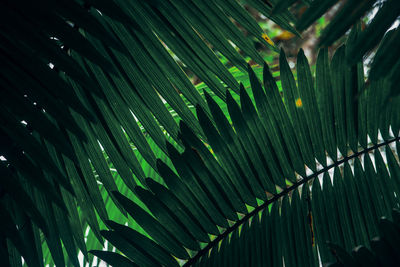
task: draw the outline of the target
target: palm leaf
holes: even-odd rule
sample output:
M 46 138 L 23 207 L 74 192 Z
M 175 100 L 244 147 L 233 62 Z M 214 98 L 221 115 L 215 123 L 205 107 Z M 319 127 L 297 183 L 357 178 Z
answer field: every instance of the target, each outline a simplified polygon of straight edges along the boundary
M 211 266 L 222 266 L 241 262 L 245 265 L 281 265 L 319 266 L 319 257 L 323 264 L 334 260 L 327 243 L 334 243 L 349 249 L 357 245 L 368 246 L 369 240 L 377 236 L 379 218 L 383 216 L 391 218 L 391 209 L 400 205 L 398 197 L 400 181 L 398 175 L 400 167 L 395 157 L 394 145 L 399 144 L 398 119 L 398 102 L 385 102 L 385 95 L 390 94 L 390 86 L 384 81 L 362 91 L 364 80 L 363 74 L 356 68 L 345 69 L 345 47 L 340 47 L 330 62 L 326 50 L 320 50 L 316 72 L 316 88 L 305 55 L 300 50 L 297 63 L 297 86 L 289 69 L 283 51 L 280 58 L 282 85 L 285 98 L 281 96 L 266 64 L 264 68 L 263 87 L 249 68 L 254 100 L 250 99 L 245 89 L 241 86 L 240 107 L 227 90 L 227 104 L 232 126 L 214 100 L 206 94 L 206 98 L 212 118 L 198 105 L 195 110 L 206 139 L 199 139 L 184 122 L 180 123 L 180 138 L 186 149 L 180 154 L 169 144 L 168 153 L 176 170 L 158 162 L 158 171 L 168 187 L 161 187 L 172 196 L 180 209 L 188 211 L 189 220 L 177 219 L 173 206 L 166 206 L 157 191 L 157 182 L 151 182 L 150 191 L 140 188 L 138 194 L 150 211 L 152 226 L 157 221 L 164 226 L 161 235 L 161 224 L 156 232 L 151 229 L 145 230 L 153 240 L 186 265 Z M 131 216 L 143 227 L 150 227 L 138 214 L 144 214 L 135 203 L 118 193 L 118 198 Z M 373 110 L 378 127 L 367 127 L 369 118 L 364 110 Z M 363 139 L 377 134 L 376 130 L 384 134 L 371 143 Z M 356 103 L 352 102 L 354 92 L 361 92 Z M 376 86 L 380 87 L 382 97 L 376 98 Z M 295 120 L 305 126 L 295 131 Z M 332 121 L 330 125 L 317 122 L 325 119 Z M 171 246 L 167 246 L 165 236 L 170 236 Z M 181 253 L 181 248 L 186 248 L 190 257 Z M 204 232 L 210 236 L 210 242 L 203 238 Z M 136 249 L 146 249 L 136 242 Z M 308 146 L 308 150 L 300 152 L 300 148 Z M 129 258 L 137 264 L 140 259 Z M 149 254 L 149 260 L 157 260 Z M 339 97 L 348 101 L 338 101 Z M 162 266 L 164 261 L 156 261 Z M 198 242 L 198 249 L 193 241 Z
M 205 82 L 218 97 L 224 98 L 225 87 L 239 88 L 235 78 L 217 58 L 215 53 L 220 53 L 242 71 L 246 68 L 245 56 L 249 56 L 258 62 L 263 62 L 253 44 L 233 22 L 231 18 L 238 20 L 251 36 L 272 49 L 277 48 L 263 39 L 263 31 L 239 2 L 168 1 L 134 2 L 118 1 L 44 1 L 36 4 L 22 0 L 1 2 L 1 6 L 0 57 L 3 64 L 0 76 L 0 85 L 2 93 L 0 113 L 0 154 L 7 160 L 1 163 L 2 175 L 6 177 L 1 182 L 2 193 L 9 195 L 11 203 L 4 206 L 13 214 L 14 203 L 32 221 L 36 240 L 43 232 L 45 263 L 69 264 L 78 262 L 74 255 L 78 248 L 87 256 L 83 233 L 87 226 L 91 227 L 88 243 L 98 247 L 104 241 L 99 233 L 104 221 L 117 214 L 108 206 L 117 207 L 126 214 L 120 205 L 109 192 L 119 190 L 125 194 L 139 185 L 146 187 L 145 178 L 157 170 L 156 158 L 167 151 L 164 140 L 168 140 L 181 152 L 182 146 L 178 137 L 179 128 L 172 113 L 182 117 L 197 134 L 202 134 L 198 122 L 187 104 L 202 106 L 209 115 L 206 103 L 182 70 L 182 63 Z M 289 30 L 294 31 L 288 14 L 276 16 L 269 15 Z M 2 245 L 18 263 L 15 248 L 8 239 L 2 238 Z M 36 250 L 27 255 L 16 237 L 17 246 L 27 262 L 37 260 Z M 116 168 L 121 176 L 115 182 L 108 164 Z M 40 246 L 28 245 L 33 240 L 31 233 L 23 241 L 25 245 L 40 250 Z M 51 217 L 48 222 L 43 223 L 43 217 Z M 71 258 L 64 261 L 66 251 Z M 260 5 L 264 12 L 270 8 Z M 168 157 L 164 156 L 164 162 L 169 163 Z M 10 185 L 10 181 L 17 181 L 15 185 Z
M 312 124 L 318 117 L 320 106 L 312 91 L 313 84 L 305 59 L 301 56 L 299 87 L 300 105 L 305 107 L 302 115 L 297 115 L 306 135 L 301 139 L 297 138 L 293 121 L 296 115 L 290 112 L 287 103 L 282 103 L 271 75 L 266 69 L 264 78 L 273 91 L 264 92 L 252 71 L 250 75 L 254 94 L 247 93 L 214 54 L 220 52 L 240 70 L 245 70 L 246 62 L 231 43 L 259 63 L 263 63 L 251 43 L 231 20 L 238 22 L 253 38 L 276 50 L 242 6 L 235 1 L 152 1 L 148 2 L 102 1 L 45 1 L 37 3 L 22 0 L 1 2 L 0 57 L 4 66 L 0 75 L 1 90 L 6 97 L 1 99 L 0 117 L 1 153 L 6 159 L 0 166 L 4 178 L 1 182 L 1 210 L 6 218 L 2 221 L 1 252 L 2 262 L 19 265 L 21 255 L 28 265 L 79 265 L 76 251 L 80 250 L 88 262 L 93 261 L 84 244 L 101 258 L 117 264 L 161 262 L 169 266 L 175 257 L 191 261 L 210 251 L 214 262 L 222 262 L 213 248 L 221 239 L 227 252 L 231 243 L 220 234 L 241 225 L 254 229 L 248 222 L 271 197 L 278 199 L 299 186 L 299 175 L 308 178 L 304 164 L 315 171 L 312 161 L 316 158 L 324 165 L 325 149 L 334 160 L 335 145 L 328 135 L 332 129 L 321 129 Z M 357 140 L 367 151 L 367 133 L 376 147 L 393 141 L 393 133 L 398 134 L 397 99 L 388 95 L 390 85 L 387 80 L 371 81 L 371 88 L 383 88 L 381 94 L 366 89 L 357 108 L 352 108 L 353 95 L 364 85 L 356 67 L 348 73 L 334 72 L 344 84 L 336 84 L 336 88 L 343 88 L 346 98 L 346 106 L 324 100 L 335 112 L 334 122 L 340 126 L 339 148 L 343 155 L 351 157 L 351 149 L 358 154 Z M 189 81 L 167 47 L 190 69 L 207 84 L 213 95 L 229 102 L 220 112 L 209 96 L 207 103 Z M 108 218 L 123 223 L 133 210 L 137 221 L 127 224 L 149 241 L 138 244 L 130 240 Z M 272 7 L 258 1 L 247 1 L 273 20 L 296 34 L 290 23 L 294 19 L 287 11 L 276 16 L 269 13 Z M 98 252 L 103 246 L 103 235 L 132 260 L 106 252 Z M 304 153 L 301 149 L 310 138 L 309 128 L 323 134 L 312 139 L 318 145 Z M 387 49 L 397 42 L 397 35 L 392 33 L 381 46 Z M 178 213 L 164 204 L 169 197 L 182 211 Z M 143 246 L 157 248 L 164 253 L 151 255 L 143 250 Z M 394 191 L 383 182 L 373 193 Z M 388 210 L 388 203 L 397 202 L 395 197 L 376 203 Z M 185 122 L 178 126 L 175 118 L 164 102 Z M 235 101 L 239 97 L 225 92 L 227 88 L 240 94 L 241 108 Z M 232 117 L 234 128 L 223 118 L 224 111 Z M 339 56 L 337 70 L 343 69 L 344 57 Z M 198 119 L 186 104 L 196 106 Z M 256 97 L 257 111 L 248 95 Z M 115 167 L 120 175 L 113 175 L 109 167 Z M 255 234 L 245 234 L 260 243 Z M 385 141 L 378 139 L 378 128 Z M 393 101 L 383 109 L 386 99 Z M 395 160 L 391 168 L 398 172 Z M 217 23 L 217 27 L 210 27 L 210 22 Z M 339 101 L 342 95 L 336 95 L 335 101 Z M 110 226 L 112 231 L 100 230 Z M 197 14 L 203 14 L 202 18 L 193 17 Z M 359 87 L 352 86 L 360 80 Z M 323 84 L 330 84 L 325 77 Z M 238 231 L 235 238 L 242 238 Z M 203 256 L 201 262 L 209 259 Z

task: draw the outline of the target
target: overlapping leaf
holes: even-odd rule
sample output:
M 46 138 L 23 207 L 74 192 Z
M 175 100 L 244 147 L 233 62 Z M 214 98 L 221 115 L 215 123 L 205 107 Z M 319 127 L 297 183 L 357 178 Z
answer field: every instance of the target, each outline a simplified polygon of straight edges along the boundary
M 326 56 L 321 56 L 322 71 L 317 73 L 317 93 L 304 56 L 299 56 L 299 86 L 286 74 L 294 103 L 288 96 L 283 103 L 267 67 L 264 74 L 265 92 L 254 74 L 250 72 L 256 108 L 247 93 L 215 56 L 215 51 L 219 51 L 242 71 L 247 65 L 232 43 L 260 64 L 262 60 L 231 20 L 235 20 L 253 37 L 268 46 L 272 45 L 255 22 L 237 1 L 127 1 L 50 1 L 32 2 L 20 0 L 1 2 L 0 58 L 3 64 L 0 80 L 2 94 L 0 116 L 1 154 L 7 159 L 2 163 L 1 202 L 3 234 L 1 238 L 2 262 L 21 265 L 20 256 L 30 265 L 54 264 L 61 266 L 68 264 L 79 265 L 77 254 L 78 248 L 90 263 L 92 256 L 86 252 L 84 230 L 91 228 L 86 244 L 100 258 L 115 264 L 154 264 L 176 265 L 175 257 L 193 262 L 200 257 L 202 263 L 208 260 L 206 254 L 211 249 L 210 257 L 219 265 L 223 260 L 214 248 L 223 240 L 224 250 L 229 251 L 228 234 L 242 224 L 250 229 L 243 232 L 257 244 L 262 242 L 257 235 L 246 233 L 255 228 L 246 223 L 270 201 L 284 195 L 308 179 L 305 166 L 317 172 L 315 158 L 325 167 L 326 151 L 333 160 L 337 160 L 335 142 L 344 156 L 359 151 L 358 143 L 368 151 L 367 134 L 375 146 L 381 145 L 378 130 L 387 144 L 399 133 L 398 101 L 388 93 L 395 90 L 393 81 L 399 68 L 390 68 L 397 57 L 383 58 L 383 53 L 398 43 L 398 30 L 388 33 L 377 55 L 375 65 L 390 69 L 391 79 L 371 79 L 370 89 L 364 90 L 359 67 L 344 68 L 344 54 L 350 57 L 351 47 L 338 54 L 332 64 L 332 99 L 323 96 L 329 92 L 330 72 Z M 209 96 L 205 102 L 165 48 L 170 48 L 179 59 L 209 86 L 215 95 L 227 101 L 233 127 L 225 120 Z M 271 6 L 260 1 L 246 1 L 276 22 L 295 33 L 289 22 L 294 19 L 288 12 L 270 16 Z M 130 224 L 140 235 L 109 222 L 109 218 L 122 223 L 127 210 L 138 222 Z M 100 252 L 104 236 L 132 260 L 107 252 Z M 397 194 L 388 199 L 378 199 L 374 205 L 386 212 L 396 200 Z M 164 101 L 186 122 L 179 126 L 165 106 Z M 390 192 L 394 188 L 379 182 L 372 193 Z M 329 119 L 335 123 L 335 129 L 324 123 L 322 128 L 315 122 Z M 392 178 L 380 162 L 379 177 Z M 230 94 L 234 92 L 241 93 L 241 107 Z M 197 107 L 197 120 L 184 101 Z M 371 176 L 375 175 L 372 166 L 367 164 L 364 171 Z M 391 160 L 392 170 L 398 174 L 397 161 Z M 108 166 L 114 166 L 121 176 L 113 175 Z M 393 12 L 382 25 L 387 25 L 397 9 L 389 9 Z M 300 214 L 301 204 L 290 204 Z M 131 241 L 132 237 L 147 240 L 140 243 Z M 380 13 L 374 25 L 386 17 Z M 157 176 L 159 183 L 145 178 Z M 287 220 L 300 220 L 301 216 L 292 219 L 290 211 Z M 358 93 L 359 101 L 353 106 L 354 97 Z M 300 243 L 304 236 L 298 235 L 295 240 Z M 151 255 L 146 251 L 150 246 L 155 252 Z M 109 193 L 117 190 L 125 196 Z M 165 145 L 165 135 L 172 145 Z M 147 189 L 133 189 L 140 184 Z M 246 247 L 245 256 L 253 253 Z M 363 7 L 368 8 L 371 1 L 366 1 Z M 107 225 L 112 231 L 102 231 Z M 368 43 L 368 49 L 377 43 Z M 160 154 L 165 158 L 156 161 Z M 128 140 L 134 144 L 134 152 Z
M 333 260 L 326 241 L 348 248 L 361 244 L 367 245 L 369 240 L 377 234 L 378 221 L 381 216 L 391 216 L 391 208 L 399 206 L 399 164 L 393 153 L 394 144 L 399 144 L 398 117 L 399 109 L 398 102 L 385 103 L 385 98 L 390 92 L 390 88 L 386 82 L 373 85 L 377 87 L 363 90 L 364 77 L 357 67 L 348 69 L 345 63 L 346 49 L 344 45 L 336 51 L 331 62 L 328 58 L 327 50 L 321 50 L 317 60 L 316 87 L 306 59 L 302 51 L 298 53 L 297 70 L 297 86 L 282 50 L 280 60 L 283 95 L 280 94 L 268 67 L 264 66 L 263 87 L 249 68 L 254 101 L 248 95 L 245 89 L 241 86 L 240 95 L 241 106 L 227 93 L 226 102 L 232 126 L 212 97 L 205 95 L 212 118 L 198 105 L 195 110 L 206 139 L 201 139 L 182 121 L 179 136 L 186 149 L 182 154 L 168 144 L 168 154 L 175 168 L 171 168 L 159 161 L 157 167 L 167 187 L 152 182 L 149 190 L 139 189 L 138 195 L 151 212 L 147 215 L 138 205 L 122 195 L 117 196 L 135 221 L 140 224 L 156 243 L 168 250 L 171 255 L 185 261 L 185 265 L 220 266 L 241 262 L 245 265 L 263 266 L 267 265 L 280 266 L 319 266 L 319 256 L 323 264 Z M 173 199 L 173 203 L 161 198 L 160 190 Z M 179 218 L 176 209 L 188 216 L 185 220 Z M 368 109 L 375 115 L 370 123 Z M 141 244 L 135 244 L 136 249 L 146 250 Z M 189 257 L 182 252 L 183 247 L 188 252 Z M 375 90 L 379 85 L 381 97 Z M 378 129 L 382 137 L 377 137 Z M 368 143 L 367 136 L 373 141 Z M 377 125 L 368 127 L 368 123 Z M 209 240 L 203 235 L 208 234 Z
M 44 256 L 46 264 L 55 262 L 60 266 L 64 264 L 64 256 L 67 252 L 73 264 L 77 265 L 76 252 L 79 248 L 87 259 L 83 230 L 90 225 L 90 236 L 102 241 L 98 219 L 105 220 L 111 215 L 107 205 L 115 205 L 126 214 L 118 203 L 110 204 L 109 199 L 115 197 L 109 192 L 123 189 L 124 194 L 138 185 L 146 187 L 146 173 L 156 172 L 156 157 L 167 152 L 164 140 L 169 139 L 179 150 L 178 125 L 164 102 L 198 134 L 202 134 L 200 126 L 187 104 L 201 106 L 208 112 L 205 102 L 181 68 L 182 63 L 192 71 L 223 99 L 226 86 L 238 90 L 238 84 L 232 75 L 216 56 L 219 52 L 241 70 L 245 70 L 246 62 L 237 49 L 258 62 L 263 62 L 253 44 L 230 18 L 240 23 L 252 37 L 273 49 L 277 49 L 264 39 L 262 30 L 246 10 L 236 1 L 153 1 L 46 1 L 34 2 L 20 0 L 1 2 L 0 58 L 2 62 L 0 78 L 1 97 L 0 120 L 0 155 L 7 159 L 1 166 L 3 178 L 1 188 L 10 197 L 12 205 L 5 205 L 10 211 L 15 203 L 33 224 L 36 236 L 43 231 L 47 243 Z M 9 240 L 2 238 L 3 244 L 17 264 L 19 245 L 13 247 Z M 290 15 L 269 16 L 289 30 L 294 31 L 289 23 Z M 122 178 L 115 181 L 109 169 L 111 163 Z M 32 186 L 32 192 L 20 188 L 24 182 Z M 38 209 L 26 207 L 35 207 L 39 203 L 46 205 Z M 51 217 L 47 223 L 43 223 L 43 217 Z M 24 258 L 33 256 L 22 251 Z M 92 246 L 97 241 L 89 237 Z M 257 5 L 265 12 L 266 6 Z M 178 59 L 171 56 L 169 48 Z

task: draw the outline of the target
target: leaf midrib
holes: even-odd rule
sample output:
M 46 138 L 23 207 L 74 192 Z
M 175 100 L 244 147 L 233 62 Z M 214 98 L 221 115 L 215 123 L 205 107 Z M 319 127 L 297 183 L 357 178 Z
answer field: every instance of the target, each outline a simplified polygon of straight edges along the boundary
M 323 173 L 324 173 L 331 169 L 341 165 L 348 161 L 361 155 L 377 149 L 380 147 L 387 145 L 394 142 L 400 141 L 400 136 L 393 138 L 388 140 L 381 143 L 376 144 L 372 146 L 357 152 L 353 154 L 335 162 L 315 172 L 310 175 L 305 177 L 291 186 L 286 188 L 282 191 L 255 208 L 255 209 L 236 222 L 213 240 L 207 244 L 204 248 L 200 250 L 182 266 L 190 266 L 193 264 L 215 246 L 222 240 L 235 230 L 241 225 L 257 214 L 262 211 L 270 204 L 274 203 L 280 198 L 288 194 L 303 184 Z

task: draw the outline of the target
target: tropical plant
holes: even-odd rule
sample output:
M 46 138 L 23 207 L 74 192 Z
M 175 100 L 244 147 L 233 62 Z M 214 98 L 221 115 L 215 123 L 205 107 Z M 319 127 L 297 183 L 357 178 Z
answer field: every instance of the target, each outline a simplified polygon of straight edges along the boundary
M 262 65 L 263 60 L 251 44 L 256 40 L 275 50 L 274 44 L 245 10 L 236 0 L 192 1 L 173 0 L 167 1 L 39 1 L 1 1 L 0 57 L 3 65 L 0 75 L 1 100 L 0 113 L 0 160 L 1 262 L 12 266 L 39 266 L 46 264 L 79 266 L 78 250 L 91 265 L 94 255 L 115 266 L 200 264 L 219 265 L 242 262 L 246 265 L 318 265 L 318 254 L 324 264 L 335 259 L 328 253 L 327 240 L 348 250 L 357 245 L 369 246 L 368 240 L 378 234 L 378 219 L 383 215 L 391 218 L 391 208 L 399 206 L 400 182 L 398 158 L 399 134 L 399 102 L 395 80 L 398 69 L 398 57 L 382 57 L 398 40 L 398 28 L 388 33 L 375 56 L 384 60 L 385 73 L 376 71 L 375 78 L 365 81 L 361 57 L 376 41 L 349 63 L 355 48 L 366 44 L 358 40 L 379 23 L 371 23 L 365 31 L 353 30 L 346 47 L 339 48 L 330 64 L 326 48 L 320 51 L 316 68 L 316 85 L 303 52 L 298 54 L 297 84 L 281 50 L 280 57 L 280 83 L 279 88 L 266 64 L 263 73 L 265 91 L 241 53 Z M 245 1 L 289 31 L 298 34 L 292 25 L 295 20 L 288 10 L 274 14 L 272 5 L 262 1 Z M 251 92 L 242 86 L 214 54 L 221 53 L 240 71 L 250 73 Z M 191 84 L 179 64 L 183 64 L 204 81 L 208 89 L 203 94 Z M 240 24 L 254 40 L 244 36 L 232 20 Z M 386 7 L 384 15 L 399 10 Z M 392 0 L 383 4 L 398 8 Z
M 378 219 L 382 216 L 391 217 L 391 208 L 399 206 L 399 165 L 390 147 L 399 143 L 399 135 L 393 136 L 389 128 L 398 133 L 398 103 L 387 103 L 386 96 L 390 94 L 390 88 L 384 80 L 365 91 L 361 65 L 349 69 L 345 64 L 346 47 L 340 47 L 329 64 L 327 50 L 321 50 L 316 65 L 316 88 L 305 56 L 300 50 L 297 63 L 297 86 L 283 53 L 280 57 L 280 71 L 284 101 L 266 64 L 263 76 L 264 90 L 250 68 L 249 72 L 256 109 L 243 86 L 240 91 L 240 108 L 228 90 L 226 96 L 232 127 L 215 101 L 206 93 L 206 98 L 213 120 L 211 120 L 200 106 L 196 107 L 197 117 L 213 154 L 183 121 L 180 125 L 180 137 L 186 149 L 180 154 L 171 144 L 166 146 L 176 172 L 158 160 L 158 170 L 166 186 L 148 179 L 149 190 L 137 187 L 135 193 L 155 217 L 150 216 L 144 209 L 116 191 L 115 196 L 128 213 L 151 237 L 154 241 L 138 242 L 138 233 L 122 225 L 107 220 L 108 230 L 101 234 L 138 266 L 172 265 L 174 257 L 187 260 L 186 265 L 213 266 L 229 266 L 237 264 L 241 266 L 282 266 L 283 262 L 289 266 L 319 266 L 318 251 L 323 264 L 335 260 L 328 248 L 326 240 L 349 249 L 357 245 L 365 245 L 378 234 Z M 99 257 L 111 263 L 121 258 L 110 252 L 92 251 Z M 379 147 L 384 147 L 388 168 L 382 157 Z M 158 247 L 159 254 L 148 253 Z M 358 100 L 353 102 L 354 94 L 358 94 Z M 371 138 L 372 143 L 368 145 L 367 136 Z M 195 252 L 191 255 L 184 248 Z M 378 138 L 378 129 L 383 138 Z M 307 174 L 305 166 L 312 172 Z M 208 234 L 215 235 L 211 240 Z

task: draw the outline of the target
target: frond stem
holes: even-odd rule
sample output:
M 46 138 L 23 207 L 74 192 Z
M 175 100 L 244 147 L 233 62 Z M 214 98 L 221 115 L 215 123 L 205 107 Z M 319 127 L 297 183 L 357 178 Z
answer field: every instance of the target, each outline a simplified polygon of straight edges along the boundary
M 280 198 L 286 195 L 303 184 L 323 173 L 344 163 L 356 157 L 374 150 L 378 148 L 400 140 L 400 136 L 390 139 L 382 143 L 377 144 L 348 156 L 329 165 L 298 181 L 291 186 L 286 188 L 282 191 L 269 199 L 239 220 L 234 224 L 228 228 L 221 234 L 219 235 L 202 249 L 193 257 L 188 260 L 183 266 L 191 266 L 211 249 L 215 246 L 222 240 L 244 223 L 264 209 L 270 204 L 275 202 Z

